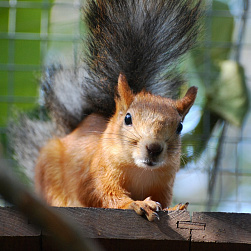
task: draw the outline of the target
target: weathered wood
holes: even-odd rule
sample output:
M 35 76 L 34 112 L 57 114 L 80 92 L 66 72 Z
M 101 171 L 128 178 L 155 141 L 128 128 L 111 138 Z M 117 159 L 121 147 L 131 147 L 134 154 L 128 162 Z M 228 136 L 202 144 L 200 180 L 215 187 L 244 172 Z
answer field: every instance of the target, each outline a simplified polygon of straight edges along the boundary
M 228 243 L 210 242 L 191 242 L 191 249 L 190 247 L 189 251 L 249 251 L 251 250 L 251 246 L 250 244 L 236 243 Z
M 189 246 L 189 240 L 190 236 L 189 232 L 183 229 L 177 229 L 177 220 L 190 220 L 189 212 L 185 211 L 175 212 L 170 213 L 164 212 L 159 212 L 160 220 L 155 220 L 154 222 L 150 222 L 143 217 L 138 216 L 134 211 L 130 210 L 107 209 L 93 208 L 59 208 L 60 211 L 63 212 L 86 228 L 88 226 L 88 233 L 87 238 L 96 238 L 105 250 L 121 250 L 119 251 L 128 250 L 155 250 L 156 247 L 159 250 L 188 250 Z
M 230 251 L 239 250 L 251 250 L 251 214 L 211 213 L 194 213 L 190 223 L 189 211 L 178 211 L 170 213 L 164 212 L 159 212 L 160 221 L 149 222 L 143 217 L 138 216 L 134 211 L 128 210 L 89 208 L 54 208 L 61 214 L 72 220 L 76 224 L 78 229 L 84 229 L 88 239 L 98 239 L 102 247 L 106 250 L 145 250 L 168 250 L 197 251 L 202 250 L 209 251 L 226 250 Z M 22 216 L 18 211 L 13 208 L 0 208 L 0 251 L 19 250 L 26 250 L 55 251 L 62 250 L 54 245 L 51 241 L 52 237 L 45 231 L 34 226 L 30 220 Z
M 130 247 L 144 248 L 144 250 L 152 250 L 157 247 L 160 250 L 166 250 L 166 248 L 175 248 L 175 250 L 188 250 L 189 246 L 189 232 L 185 229 L 177 229 L 177 220 L 188 221 L 190 218 L 189 213 L 184 211 L 170 213 L 164 212 L 160 212 L 160 221 L 150 222 L 143 217 L 138 216 L 133 210 L 117 210 L 109 209 L 87 208 L 55 208 L 58 212 L 72 219 L 79 227 L 84 229 L 87 234 L 85 237 L 92 239 L 98 239 L 105 250 L 126 250 Z M 8 208 L 0 208 L 0 217 L 1 221 L 0 234 L 0 244 L 1 250 L 14 250 L 17 245 L 19 245 L 19 250 L 27 250 L 28 246 L 34 244 L 32 250 L 47 250 L 45 251 L 59 250 L 50 242 L 51 236 L 43 230 L 35 229 L 31 226 L 29 226 L 31 222 L 27 219 L 23 218 L 16 210 Z M 20 237 L 29 237 L 31 244 L 26 242 L 20 243 Z M 17 226 L 16 230 L 12 226 Z
M 206 212 L 195 212 L 192 217 L 192 221 L 195 222 L 205 223 L 205 231 L 199 231 L 193 230 L 191 240 L 191 251 L 198 250 L 228 250 L 251 250 L 251 214 L 226 213 L 216 212 L 218 213 Z
M 61 247 L 61 250 L 82 251 L 83 249 L 88 251 L 99 250 L 98 246 L 83 238 L 83 233 L 66 217 L 62 217 L 51 208 L 42 200 L 38 198 L 36 194 L 30 191 L 30 189 L 20 182 L 20 181 L 8 166 L 6 162 L 0 159 L 0 193 L 3 197 L 6 200 L 17 207 L 20 212 L 30 218 L 37 225 L 45 229 L 50 232 Z
M 105 238 L 114 239 L 125 239 L 136 240 L 140 239 L 153 240 L 189 240 L 189 233 L 184 229 L 177 229 L 177 220 L 190 220 L 189 212 L 185 211 L 173 212 L 168 214 L 167 212 L 159 212 L 160 220 L 156 220 L 152 222 L 147 221 L 146 218 L 139 216 L 132 210 L 111 209 L 93 208 L 58 208 L 59 211 L 72 218 L 76 222 L 80 223 L 79 227 L 83 226 L 83 227 L 88 229 L 86 238 L 97 238 L 101 239 Z
M 24 217 L 13 208 L 0 208 L 0 250 L 10 251 L 15 250 L 24 251 L 29 250 L 40 251 L 41 235 L 41 229 L 37 228 L 33 225 L 28 222 L 27 218 Z
M 0 208 L 0 236 L 29 236 L 40 236 L 41 234 L 41 230 L 30 223 L 27 218 L 22 215 L 14 208 Z
M 189 212 L 184 211 L 168 213 L 166 212 L 160 212 L 160 221 L 150 222 L 146 220 L 146 218 L 138 216 L 134 211 L 130 210 L 107 209 L 97 208 L 57 208 L 58 211 L 66 215 L 79 225 L 78 227 L 87 230 L 87 238 L 93 239 L 97 239 L 100 244 L 105 250 L 114 251 L 121 250 L 119 251 L 138 250 L 150 251 L 156 248 L 161 251 L 162 250 L 172 249 L 184 251 L 189 249 L 189 232 L 183 229 L 177 229 L 177 220 L 190 220 Z M 44 250 L 49 251 L 59 251 L 51 245 L 49 234 L 43 233 L 42 241 Z

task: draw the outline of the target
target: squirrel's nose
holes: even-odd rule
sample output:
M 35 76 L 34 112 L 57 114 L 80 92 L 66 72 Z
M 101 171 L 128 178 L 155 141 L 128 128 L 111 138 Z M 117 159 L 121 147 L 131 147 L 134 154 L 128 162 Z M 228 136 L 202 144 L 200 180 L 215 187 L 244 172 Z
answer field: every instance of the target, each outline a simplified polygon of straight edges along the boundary
M 155 157 L 159 155 L 163 150 L 162 144 L 161 146 L 159 143 L 152 143 L 148 145 L 146 145 L 146 148 L 150 156 L 155 156 Z

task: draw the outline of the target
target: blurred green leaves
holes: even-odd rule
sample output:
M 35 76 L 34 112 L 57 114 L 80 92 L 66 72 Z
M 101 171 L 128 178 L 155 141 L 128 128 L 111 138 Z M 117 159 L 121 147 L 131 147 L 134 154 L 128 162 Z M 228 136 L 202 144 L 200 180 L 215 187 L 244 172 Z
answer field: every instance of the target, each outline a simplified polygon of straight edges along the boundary
M 249 105 L 247 87 L 246 89 L 244 70 L 236 61 L 227 60 L 219 62 L 219 67 L 220 71 L 216 79 L 211 84 L 210 88 L 208 88 L 206 95 L 207 104 L 207 108 L 212 112 L 216 114 L 221 118 L 227 121 L 232 124 L 240 127 L 247 112 Z
M 195 49 L 191 54 L 191 58 L 189 62 L 189 68 L 190 72 L 194 72 L 189 78 L 189 82 L 193 85 L 199 85 L 199 95 L 197 105 L 201 107 L 201 117 L 199 123 L 190 134 L 184 135 L 183 139 L 185 155 L 190 156 L 191 151 L 195 153 L 198 158 L 204 151 L 216 125 L 224 121 L 239 127 L 241 126 L 249 107 L 249 99 L 245 81 L 245 72 L 241 65 L 236 61 L 230 60 L 230 55 L 233 50 L 233 37 L 235 25 L 235 21 L 229 9 L 228 4 L 218 1 L 213 1 L 212 10 L 203 20 L 205 28 L 201 35 L 201 48 Z M 187 160 L 195 160 L 195 157 L 187 157 Z

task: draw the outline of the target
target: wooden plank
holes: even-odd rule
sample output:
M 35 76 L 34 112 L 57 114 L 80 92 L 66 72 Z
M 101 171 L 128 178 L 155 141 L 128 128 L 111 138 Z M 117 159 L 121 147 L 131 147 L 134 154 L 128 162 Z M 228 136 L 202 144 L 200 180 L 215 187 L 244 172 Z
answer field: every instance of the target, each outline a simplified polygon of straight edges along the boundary
M 219 212 L 215 213 L 211 212 L 194 212 L 192 218 L 193 222 L 205 223 L 205 230 L 198 230 L 200 231 L 193 230 L 191 240 L 191 250 L 212 250 L 212 249 L 221 251 L 226 250 L 251 250 L 251 214 L 227 213 L 223 213 Z
M 228 243 L 210 242 L 191 242 L 191 248 L 188 250 L 191 251 L 230 251 L 249 251 L 251 250 L 251 246 L 250 244 L 238 243 Z
M 23 216 L 13 208 L 0 208 L 0 251 L 8 251 L 17 250 L 21 251 L 32 250 L 36 251 L 36 250 L 40 251 L 41 239 L 41 230 L 37 228 L 33 225 L 28 222 L 28 219 Z
M 170 213 L 164 212 L 159 212 L 160 219 L 153 222 L 147 221 L 145 217 L 138 216 L 134 211 L 128 210 L 89 208 L 55 208 L 60 214 L 69 217 L 82 231 L 86 233 L 86 237 L 90 239 L 98 239 L 102 246 L 106 250 L 156 250 L 190 250 L 195 251 L 200 250 L 207 251 L 240 250 L 244 251 L 251 250 L 251 214 L 211 213 L 194 213 L 190 223 L 189 211 L 178 211 Z M 0 251 L 19 250 L 31 250 L 54 251 L 61 250 L 51 243 L 52 237 L 43 230 L 34 227 L 28 219 L 24 217 L 13 208 L 0 208 Z
M 185 241 L 160 240 L 132 240 L 126 239 L 128 240 L 122 239 L 98 239 L 97 241 L 98 243 L 104 251 L 108 250 L 111 251 L 121 251 L 138 250 L 151 251 L 155 250 L 162 251 L 170 250 L 181 251 L 189 251 L 189 242 Z M 51 241 L 51 240 L 47 238 L 46 241 L 43 237 L 42 251 L 61 251 L 61 249 L 56 247 Z
M 140 239 L 155 240 L 189 240 L 190 236 L 188 231 L 185 229 L 177 229 L 177 220 L 181 221 L 190 220 L 189 212 L 185 211 L 173 212 L 168 214 L 167 212 L 159 212 L 160 220 L 156 220 L 152 222 L 147 221 L 146 218 L 140 216 L 131 210 L 110 209 L 96 208 L 57 208 L 60 212 L 65 214 L 72 218 L 76 222 L 78 222 L 80 228 L 87 230 L 87 238 L 97 238 L 101 239 L 106 238 L 113 239 L 125 239 L 136 240 Z
M 124 210 L 92 208 L 55 208 L 58 212 L 71 218 L 87 235 L 86 237 L 92 239 L 98 239 L 105 250 L 129 250 L 137 248 L 140 249 L 144 248 L 145 251 L 157 248 L 160 250 L 172 249 L 179 250 L 188 250 L 189 246 L 189 231 L 177 228 L 177 220 L 188 221 L 190 220 L 189 212 L 183 211 L 170 213 L 164 212 L 159 213 L 160 219 L 150 223 L 146 218 L 139 216 L 132 210 Z M 34 250 L 53 251 L 60 250 L 51 241 L 51 236 L 44 231 L 34 228 L 26 218 L 22 216 L 13 208 L 0 208 L 0 250 Z
M 19 213 L 15 208 L 1 207 L 0 208 L 0 236 L 21 236 L 40 236 L 41 234 L 41 230 L 30 223 L 28 219 Z
M 151 251 L 155 250 L 160 251 L 174 250 L 177 251 L 189 251 L 189 242 L 180 241 L 160 240 L 127 240 L 109 239 L 111 240 L 103 239 L 99 239 L 100 245 L 105 249 L 103 250 L 116 251 L 121 251 L 138 250 Z
M 185 229 L 177 229 L 177 220 L 190 220 L 189 212 L 184 211 L 168 213 L 166 212 L 159 212 L 160 219 L 150 223 L 146 218 L 139 216 L 132 210 L 107 209 L 95 208 L 56 208 L 62 213 L 73 219 L 87 234 L 86 238 L 96 239 L 105 250 L 114 251 L 121 250 L 119 251 L 138 250 L 150 251 L 153 250 L 158 249 L 158 251 L 170 249 L 171 250 L 182 251 L 189 250 L 189 243 L 190 233 Z M 48 235 L 45 234 L 43 241 L 43 247 L 46 247 L 48 251 L 56 251 L 57 249 L 50 244 L 49 241 Z

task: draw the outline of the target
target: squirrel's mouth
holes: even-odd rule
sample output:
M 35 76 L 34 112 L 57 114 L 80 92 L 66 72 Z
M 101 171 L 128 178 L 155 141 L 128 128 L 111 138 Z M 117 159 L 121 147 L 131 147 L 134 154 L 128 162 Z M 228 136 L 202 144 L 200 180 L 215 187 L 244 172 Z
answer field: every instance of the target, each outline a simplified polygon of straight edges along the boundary
M 151 159 L 145 159 L 141 160 L 139 159 L 135 161 L 136 165 L 142 168 L 146 168 L 155 169 L 160 167 L 163 166 L 164 163 L 159 161 L 155 161 Z
M 152 167 L 156 165 L 157 165 L 157 163 L 151 160 L 145 160 L 144 163 L 148 166 Z

